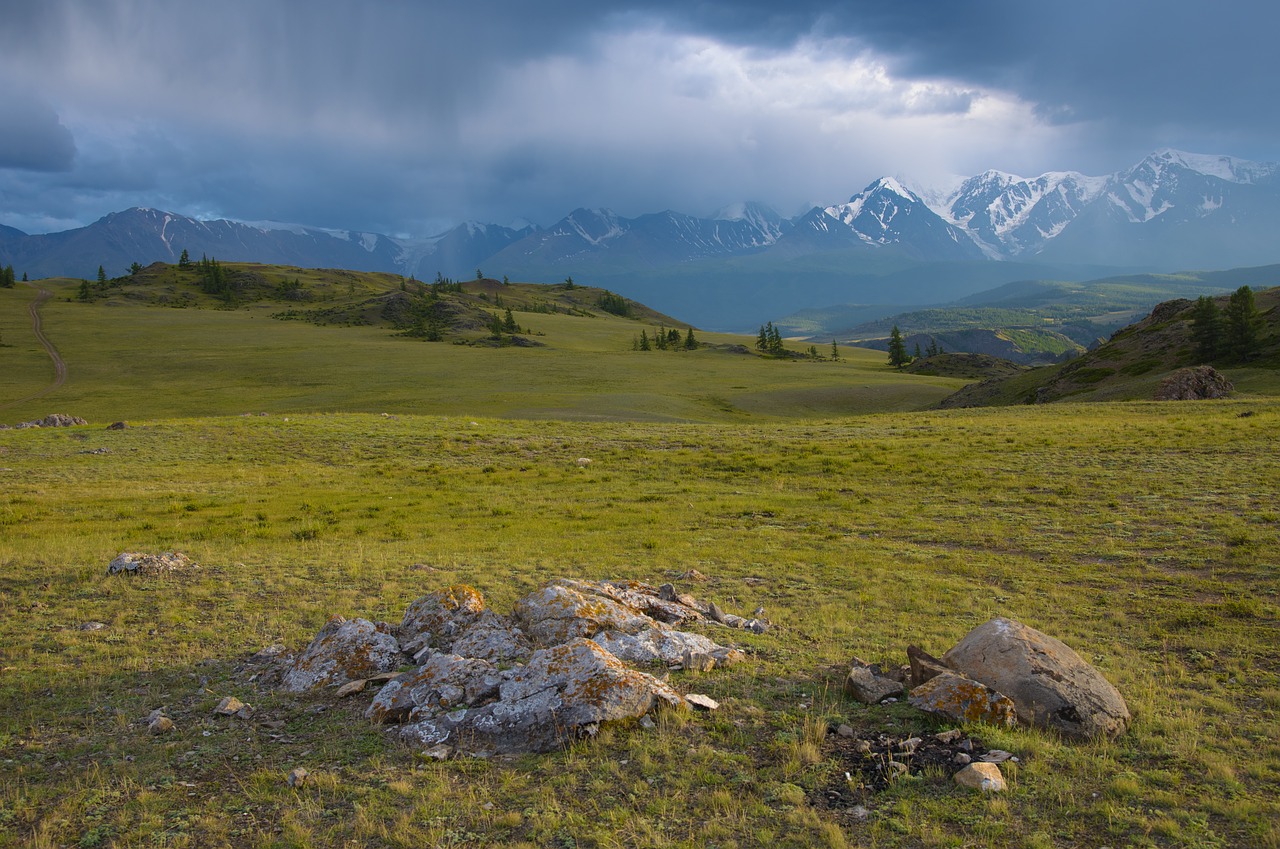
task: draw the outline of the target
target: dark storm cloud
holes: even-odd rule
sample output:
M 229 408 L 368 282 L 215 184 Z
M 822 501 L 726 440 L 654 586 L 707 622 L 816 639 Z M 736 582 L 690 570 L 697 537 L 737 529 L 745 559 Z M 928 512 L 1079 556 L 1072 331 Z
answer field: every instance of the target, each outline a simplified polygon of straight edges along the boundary
M 50 106 L 24 93 L 7 89 L 0 78 L 0 169 L 13 169 L 56 172 L 70 170 L 76 156 L 76 145 L 71 133 L 60 121 L 58 116 Z
M 991 167 L 1031 174 L 1050 169 L 1114 170 L 1163 145 L 1274 160 L 1280 120 L 1268 87 L 1279 69 L 1268 42 L 1280 15 L 1262 0 L 1206 5 L 1191 0 L 906 2 L 898 0 L 601 3 L 583 0 L 440 2 L 325 0 L 228 1 L 203 4 L 134 0 L 0 0 L 0 107 L 26 118 L 0 124 L 0 220 L 10 223 L 91 219 L 133 203 L 248 220 L 269 218 L 418 235 L 456 219 L 551 221 L 578 205 L 609 205 L 628 215 L 670 207 L 698 213 L 751 196 L 793 211 L 808 201 L 841 199 L 882 173 L 969 173 Z

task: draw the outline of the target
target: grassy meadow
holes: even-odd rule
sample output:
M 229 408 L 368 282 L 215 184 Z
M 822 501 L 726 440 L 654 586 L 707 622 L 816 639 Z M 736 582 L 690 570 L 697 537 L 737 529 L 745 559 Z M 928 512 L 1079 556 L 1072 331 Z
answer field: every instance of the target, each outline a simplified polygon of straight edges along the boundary
M 60 392 L 1 414 L 10 422 L 58 411 L 89 417 L 91 426 L 0 432 L 0 846 L 485 846 L 1280 847 L 1280 506 L 1279 404 L 1266 396 L 1205 403 L 1066 404 L 981 410 L 921 411 L 960 381 L 893 374 L 878 352 L 844 351 L 844 362 L 782 362 L 718 350 L 642 353 L 628 349 L 637 324 L 607 317 L 527 316 L 548 347 L 488 349 L 394 338 L 383 328 L 314 326 L 268 319 L 265 308 L 228 311 L 50 301 L 44 327 L 70 365 Z M 622 724 L 553 754 L 508 759 L 424 761 L 362 718 L 368 694 L 341 701 L 256 690 L 238 664 L 272 642 L 303 646 L 331 613 L 397 622 L 413 598 L 457 582 L 472 584 L 500 611 L 551 576 L 668 581 L 735 614 L 763 606 L 776 627 L 764 635 L 708 630 L 748 651 L 746 663 L 706 673 L 672 673 L 672 684 L 722 701 L 715 714 L 661 714 L 657 729 Z M 974 796 L 931 773 L 862 798 L 867 816 L 826 808 L 823 791 L 852 769 L 824 744 L 829 724 L 898 735 L 945 727 L 902 704 L 866 707 L 843 696 L 840 683 L 851 656 L 898 665 L 911 642 L 937 654 L 993 615 L 1011 616 L 1066 641 L 1118 686 L 1135 717 L 1131 731 L 1116 741 L 1074 745 L 1037 731 L 968 727 L 988 745 L 1018 754 L 1005 795 Z M 0 357 L 35 365 L 0 370 L 0 402 L 39 390 L 51 373 L 21 334 L 29 288 L 0 294 Z M 185 551 L 201 569 L 157 577 L 106 576 L 106 565 L 119 551 Z M 214 716 L 213 707 L 232 694 L 255 706 L 249 721 Z M 177 727 L 166 736 L 147 733 L 147 714 L 163 706 Z M 290 788 L 284 774 L 301 765 L 313 778 Z M 687 585 L 676 576 L 692 568 L 709 580 Z

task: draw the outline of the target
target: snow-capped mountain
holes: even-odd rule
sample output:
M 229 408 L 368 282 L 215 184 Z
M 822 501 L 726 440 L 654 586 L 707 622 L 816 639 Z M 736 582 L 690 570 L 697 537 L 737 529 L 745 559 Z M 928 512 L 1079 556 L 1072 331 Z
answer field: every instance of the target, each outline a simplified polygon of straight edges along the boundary
M 631 280 L 658 279 L 674 289 L 717 273 L 734 280 L 756 268 L 767 279 L 782 281 L 775 270 L 817 254 L 819 265 L 853 274 L 878 255 L 893 263 L 1000 260 L 1076 267 L 1085 265 L 1170 271 L 1280 263 L 1280 165 L 1161 149 L 1128 169 L 1102 177 L 1061 170 L 1027 178 L 993 170 L 933 189 L 885 176 L 842 203 L 816 207 L 790 220 L 760 203 L 737 203 L 704 218 L 668 210 L 629 218 L 607 209 L 577 209 L 546 229 L 469 222 L 430 238 L 402 241 L 380 234 L 265 222 L 199 221 L 159 210 L 135 209 L 109 215 L 85 228 L 36 236 L 0 226 L 0 262 L 32 276 L 92 277 L 100 264 L 114 276 L 134 262 L 176 261 L 182 250 L 221 259 L 398 272 L 428 280 L 436 274 L 468 278 L 476 269 L 517 279 L 556 281 L 572 274 Z
M 946 221 L 926 204 L 921 197 L 891 177 L 884 177 L 873 183 L 846 203 L 827 207 L 823 212 L 850 230 L 861 241 L 870 246 L 899 245 L 916 257 L 933 259 L 980 259 L 984 256 L 964 231 Z
M 1280 257 L 1253 237 L 1280 222 L 1280 183 L 1277 165 L 1165 149 L 1152 154 L 1131 168 L 1108 176 L 1091 177 L 1072 171 L 1052 172 L 1030 179 L 991 170 L 966 180 L 955 190 L 947 193 L 920 192 L 942 218 L 963 230 L 992 259 L 1039 258 L 1119 265 L 1167 265 L 1178 258 L 1198 267 L 1272 261 Z M 1226 238 L 1233 250 L 1220 250 L 1216 259 L 1211 244 L 1196 231 Z M 1224 231 L 1244 227 L 1234 235 Z

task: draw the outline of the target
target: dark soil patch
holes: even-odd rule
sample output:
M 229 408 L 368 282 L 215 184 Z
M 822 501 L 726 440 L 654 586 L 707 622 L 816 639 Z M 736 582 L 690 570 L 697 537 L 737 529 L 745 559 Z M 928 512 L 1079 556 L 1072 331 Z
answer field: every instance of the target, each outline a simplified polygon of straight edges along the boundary
M 831 780 L 812 794 L 811 802 L 816 808 L 839 812 L 864 805 L 871 796 L 910 776 L 943 777 L 948 781 L 967 763 L 988 760 L 997 763 L 1009 758 L 1009 754 L 988 749 L 979 738 L 966 735 L 957 730 L 906 737 L 881 734 L 874 736 L 842 736 L 833 727 L 825 740 L 826 756 L 840 765 Z

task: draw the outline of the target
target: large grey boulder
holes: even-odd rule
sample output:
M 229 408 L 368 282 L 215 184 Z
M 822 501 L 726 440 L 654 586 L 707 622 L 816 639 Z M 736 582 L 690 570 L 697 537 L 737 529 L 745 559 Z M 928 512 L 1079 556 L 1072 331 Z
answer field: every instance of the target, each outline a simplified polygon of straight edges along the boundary
M 496 663 L 526 659 L 534 649 L 521 629 L 506 617 L 501 617 L 489 610 L 485 610 L 453 640 L 450 651 L 454 654 L 469 658 L 477 658 Z
M 340 616 L 334 616 L 329 619 L 306 649 L 295 659 L 283 677 L 282 685 L 285 690 L 298 693 L 325 686 L 338 686 L 353 680 L 369 678 L 381 673 L 393 671 L 399 667 L 403 659 L 392 626 L 384 622 L 375 623 L 364 619 L 347 620 Z
M 1015 621 L 998 617 L 974 629 L 941 658 L 951 668 L 1006 695 L 1014 702 L 1019 720 L 1028 725 L 1056 730 L 1070 739 L 1112 738 L 1124 732 L 1130 721 L 1130 714 L 1120 693 L 1097 670 L 1061 641 Z
M 464 754 L 492 754 L 549 751 L 581 736 L 593 734 L 601 723 L 643 716 L 659 705 L 688 709 L 688 703 L 672 688 L 650 675 L 627 668 L 619 659 L 588 639 L 576 639 L 535 652 L 525 666 L 503 671 L 496 700 L 456 710 L 441 710 L 402 727 L 401 735 L 407 741 L 426 750 L 445 744 Z

